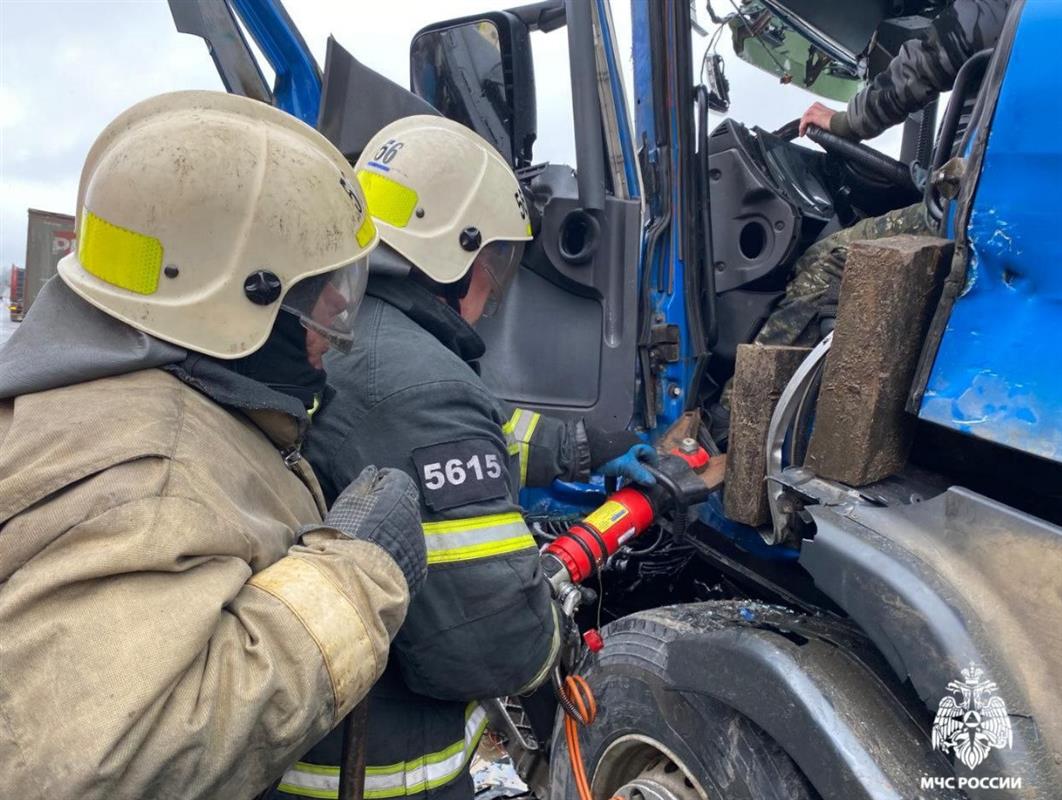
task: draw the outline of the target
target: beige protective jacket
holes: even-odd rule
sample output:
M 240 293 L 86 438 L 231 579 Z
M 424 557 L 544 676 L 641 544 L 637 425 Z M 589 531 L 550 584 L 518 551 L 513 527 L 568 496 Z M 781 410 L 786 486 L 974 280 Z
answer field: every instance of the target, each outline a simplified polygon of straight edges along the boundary
M 323 505 L 318 485 L 305 461 L 288 468 L 278 451 L 295 441 L 297 422 L 279 414 L 247 416 L 233 414 L 167 373 L 151 369 L 0 401 L 0 770 L 3 798 L 94 798 L 247 798 L 255 796 L 350 710 L 383 671 L 390 639 L 404 618 L 409 596 L 403 575 L 383 549 L 324 530 L 307 534 L 293 546 L 301 526 L 320 522 Z

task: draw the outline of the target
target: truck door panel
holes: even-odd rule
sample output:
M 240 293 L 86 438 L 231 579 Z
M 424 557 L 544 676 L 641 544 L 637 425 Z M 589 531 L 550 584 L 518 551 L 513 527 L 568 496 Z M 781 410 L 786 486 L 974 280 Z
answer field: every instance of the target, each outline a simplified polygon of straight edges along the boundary
M 633 379 L 637 339 L 637 270 L 640 203 L 606 196 L 605 208 L 588 222 L 579 207 L 577 186 L 570 167 L 552 164 L 531 181 L 536 198 L 546 197 L 540 232 L 524 257 L 524 263 L 496 317 L 480 321 L 477 328 L 487 344 L 487 353 L 481 363 L 484 380 L 500 397 L 517 404 L 560 416 L 583 416 L 593 425 L 612 428 L 626 426 L 633 415 L 635 388 Z M 588 250 L 586 260 L 571 257 L 580 249 Z

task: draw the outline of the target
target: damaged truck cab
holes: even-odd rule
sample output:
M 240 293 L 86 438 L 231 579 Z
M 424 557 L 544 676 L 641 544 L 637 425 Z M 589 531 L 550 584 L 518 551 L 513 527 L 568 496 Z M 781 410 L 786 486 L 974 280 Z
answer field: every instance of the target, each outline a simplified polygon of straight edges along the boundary
M 899 160 L 816 129 L 817 148 L 797 144 L 795 124 L 771 133 L 729 118 L 710 129 L 709 111 L 726 111 L 729 89 L 721 57 L 711 50 L 695 83 L 694 18 L 686 0 L 553 0 L 431 24 L 410 42 L 410 90 L 387 81 L 330 39 L 323 73 L 278 0 L 170 0 L 178 30 L 204 36 L 227 89 L 278 105 L 321 129 L 352 161 L 379 127 L 408 113 L 442 113 L 478 131 L 508 159 L 534 198 L 538 232 L 500 314 L 479 328 L 489 346 L 481 374 L 502 399 L 552 415 L 582 417 L 603 428 L 628 426 L 654 441 L 694 438 L 726 465 L 726 483 L 679 533 L 665 514 L 646 535 L 622 547 L 599 573 L 598 602 L 575 618 L 582 629 L 604 621 L 602 649 L 568 653 L 597 696 L 598 719 L 579 733 L 581 757 L 596 798 L 1051 798 L 1062 782 L 1062 352 L 1054 338 L 1062 296 L 1062 149 L 1053 56 L 1062 33 L 1062 7 L 1052 0 L 1014 0 L 1000 43 L 965 64 L 950 95 L 908 119 Z M 848 99 L 946 4 L 930 0 L 740 0 L 726 17 L 710 16 L 741 59 L 834 100 Z M 792 264 L 809 245 L 860 220 L 917 203 L 936 234 L 853 244 L 836 309 L 821 316 L 819 342 L 808 348 L 771 348 L 750 344 L 782 293 Z M 558 799 L 577 796 L 559 711 L 548 689 L 527 697 L 488 701 L 492 722 L 534 795 Z M 536 163 L 534 38 L 567 33 L 576 164 Z M 543 541 L 605 500 L 604 485 L 557 485 L 521 499 Z M 631 14 L 633 85 L 628 93 L 613 14 Z M 724 454 L 715 414 L 725 383 L 733 380 L 732 417 Z M 271 64 L 277 80 L 269 87 L 246 41 L 245 30 Z

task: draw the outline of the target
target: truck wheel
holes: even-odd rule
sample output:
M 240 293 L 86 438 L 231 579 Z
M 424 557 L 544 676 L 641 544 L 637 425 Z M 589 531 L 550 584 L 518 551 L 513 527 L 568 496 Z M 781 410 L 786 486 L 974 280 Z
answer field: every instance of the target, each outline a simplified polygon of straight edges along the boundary
M 670 685 L 667 674 L 668 644 L 692 632 L 689 608 L 696 608 L 696 632 L 725 625 L 733 604 L 723 603 L 656 609 L 626 617 L 603 628 L 604 649 L 586 660 L 579 672 L 588 681 L 598 703 L 597 720 L 579 732 L 581 754 L 595 800 L 740 800 L 813 800 L 818 797 L 787 754 L 751 721 L 711 697 Z M 578 798 L 564 735 L 558 732 L 553 741 L 550 800 Z M 719 622 L 703 610 L 708 606 L 720 606 Z M 563 717 L 558 715 L 557 731 L 562 731 Z

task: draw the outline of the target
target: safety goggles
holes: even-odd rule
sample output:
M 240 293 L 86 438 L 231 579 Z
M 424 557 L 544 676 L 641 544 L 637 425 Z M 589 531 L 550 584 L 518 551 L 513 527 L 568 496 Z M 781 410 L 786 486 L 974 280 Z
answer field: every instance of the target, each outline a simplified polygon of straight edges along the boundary
M 353 343 L 353 325 L 357 310 L 363 298 L 368 278 L 368 258 L 362 258 L 346 266 L 328 273 L 303 279 L 290 288 L 280 304 L 282 309 L 296 316 L 305 328 L 325 338 L 332 347 L 345 353 L 350 351 Z
M 503 299 L 515 277 L 523 256 L 525 244 L 523 241 L 495 241 L 489 243 L 481 249 L 476 258 L 475 263 L 483 268 L 491 280 L 492 287 L 482 313 L 482 317 L 491 317 L 498 311 Z

